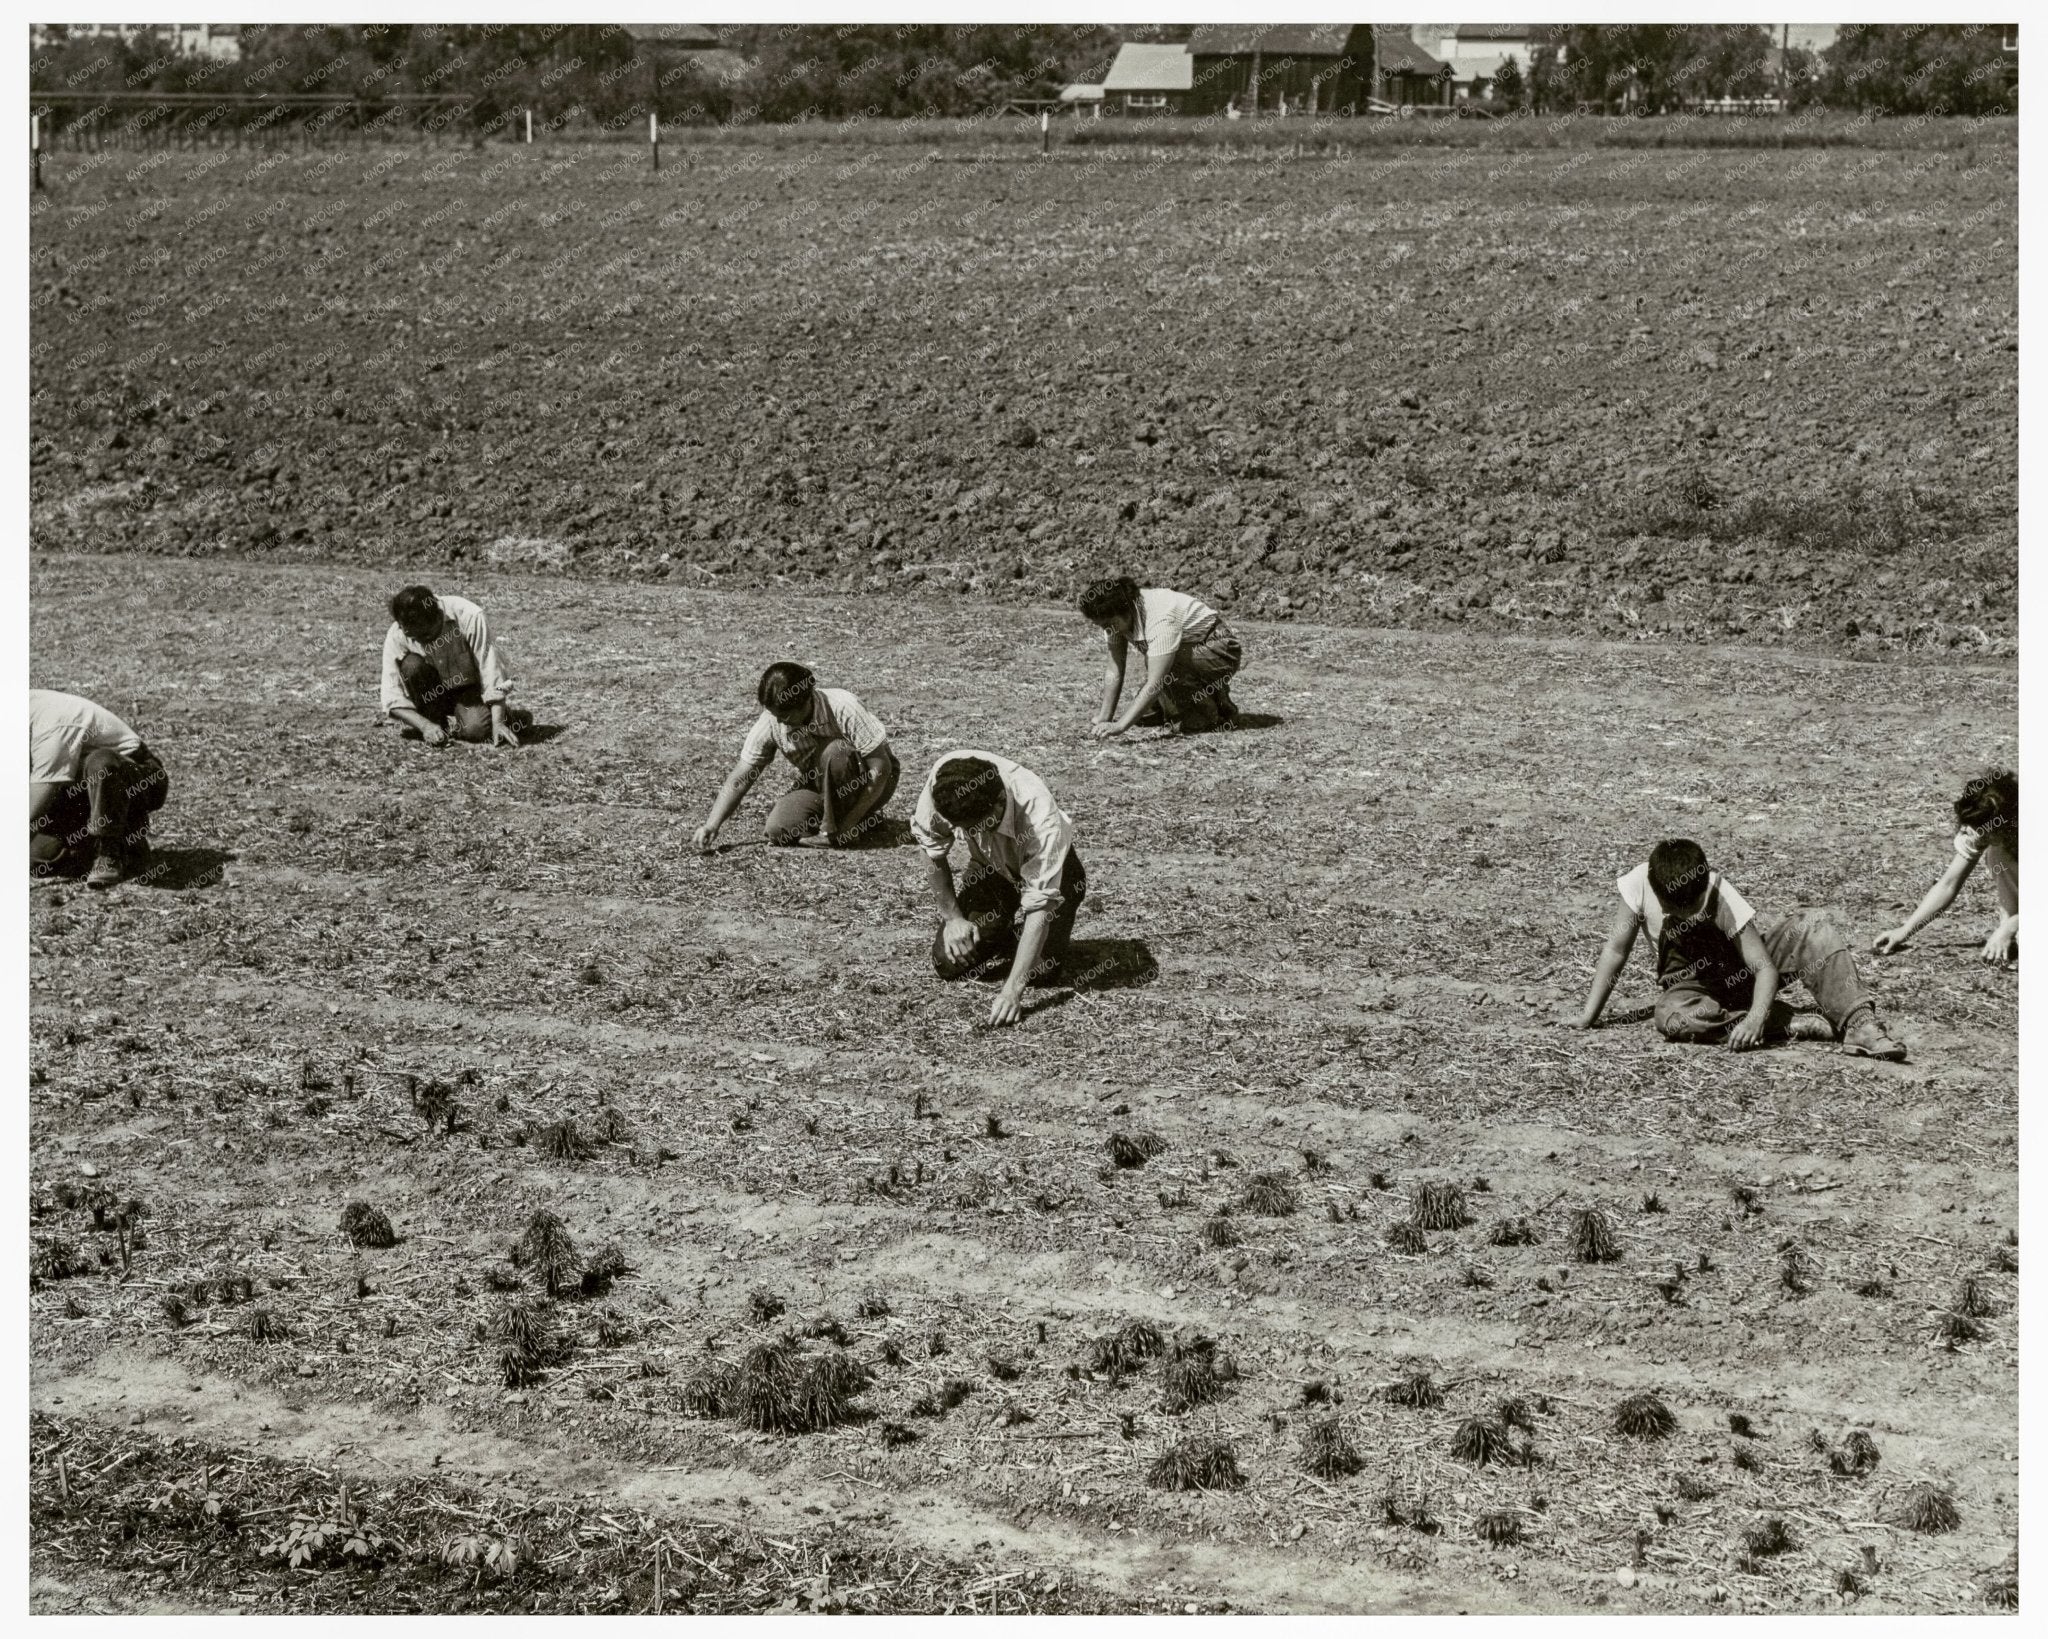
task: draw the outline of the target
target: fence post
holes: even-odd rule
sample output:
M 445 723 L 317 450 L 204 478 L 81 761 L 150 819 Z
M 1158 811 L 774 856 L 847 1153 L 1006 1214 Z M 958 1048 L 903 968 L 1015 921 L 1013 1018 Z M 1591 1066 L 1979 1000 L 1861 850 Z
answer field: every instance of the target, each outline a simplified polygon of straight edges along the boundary
M 44 185 L 41 168 L 41 120 L 39 114 L 31 113 L 32 188 L 36 191 L 43 191 Z
M 530 107 L 524 110 L 524 141 L 526 145 L 531 145 L 533 140 L 532 113 Z
M 649 110 L 649 129 L 653 171 L 658 173 L 660 166 L 660 138 L 657 112 Z
M 1041 155 L 1049 154 L 1049 114 L 1047 110 L 1041 109 L 1040 114 L 1041 140 Z

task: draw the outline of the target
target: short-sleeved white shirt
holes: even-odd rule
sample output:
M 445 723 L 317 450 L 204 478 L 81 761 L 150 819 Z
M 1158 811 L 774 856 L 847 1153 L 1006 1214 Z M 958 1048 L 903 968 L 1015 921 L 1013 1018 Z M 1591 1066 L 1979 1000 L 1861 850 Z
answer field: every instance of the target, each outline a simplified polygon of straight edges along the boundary
M 1964 825 L 1957 831 L 1954 842 L 1955 853 L 1973 862 L 1983 861 L 1990 872 L 2001 907 L 2015 913 L 2018 905 L 2018 829 L 2010 824 L 1981 829 Z
M 812 716 L 808 725 L 792 728 L 764 709 L 751 727 L 742 747 L 742 760 L 757 769 L 766 767 L 778 748 L 803 774 L 811 774 L 821 749 L 835 739 L 845 739 L 863 759 L 875 753 L 888 743 L 884 725 L 848 690 L 814 686 Z
M 89 699 L 58 691 L 30 689 L 29 694 L 31 784 L 74 783 L 83 777 L 83 758 L 90 752 L 105 749 L 129 756 L 143 748 L 143 739 L 124 721 Z
M 1172 654 L 1187 642 L 1198 641 L 1212 629 L 1219 617 L 1215 610 L 1191 595 L 1165 588 L 1145 588 L 1140 591 L 1136 633 L 1128 640 L 1131 646 L 1148 655 L 1155 653 Z
M 1648 865 L 1646 861 L 1617 880 L 1616 886 L 1624 903 L 1641 919 L 1650 938 L 1655 941 L 1660 937 L 1665 919 L 1664 910 L 1649 885 Z M 1718 872 L 1710 871 L 1708 881 L 1714 904 L 1714 922 L 1732 943 L 1756 917 L 1752 907 Z

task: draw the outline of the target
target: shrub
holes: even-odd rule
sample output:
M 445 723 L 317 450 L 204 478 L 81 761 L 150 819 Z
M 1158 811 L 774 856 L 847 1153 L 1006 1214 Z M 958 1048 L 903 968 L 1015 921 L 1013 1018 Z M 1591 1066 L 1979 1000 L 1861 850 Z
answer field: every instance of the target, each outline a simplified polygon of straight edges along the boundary
M 856 1414 L 855 1397 L 872 1382 L 872 1373 L 851 1357 L 839 1351 L 807 1359 L 793 1336 L 752 1347 L 738 1365 L 718 1367 L 700 1377 L 685 1391 L 685 1408 L 699 1416 L 724 1416 L 759 1431 L 792 1434 L 817 1431 L 847 1423 Z
M 1414 1409 L 1435 1409 L 1443 1404 L 1443 1392 L 1428 1371 L 1413 1368 L 1383 1390 L 1383 1396 L 1390 1403 Z
M 1451 1455 L 1463 1461 L 1482 1466 L 1509 1461 L 1513 1455 L 1513 1447 L 1506 1429 L 1491 1419 L 1476 1417 L 1469 1417 L 1462 1420 L 1454 1433 L 1450 1447 Z
M 1385 1233 L 1385 1242 L 1390 1250 L 1407 1255 L 1420 1255 L 1426 1253 L 1428 1248 L 1427 1239 L 1421 1227 L 1412 1222 L 1402 1221 L 1391 1225 Z
M 547 1208 L 535 1210 L 511 1255 L 515 1265 L 533 1268 L 549 1296 L 553 1296 L 581 1282 L 582 1262 L 576 1243 L 560 1216 Z
M 1489 1244 L 1496 1246 L 1522 1246 L 1535 1244 L 1539 1237 L 1534 1227 L 1525 1216 L 1497 1220 L 1489 1229 L 1487 1237 Z
M 1167 1146 L 1164 1140 L 1154 1133 L 1144 1133 L 1133 1136 L 1114 1132 L 1106 1142 L 1113 1164 L 1119 1168 L 1134 1168 L 1143 1166 L 1150 1158 L 1164 1151 Z
M 1170 1414 L 1179 1414 L 1222 1397 L 1223 1387 L 1211 1354 L 1206 1351 L 1176 1349 L 1173 1357 L 1163 1366 L 1161 1374 L 1161 1409 Z

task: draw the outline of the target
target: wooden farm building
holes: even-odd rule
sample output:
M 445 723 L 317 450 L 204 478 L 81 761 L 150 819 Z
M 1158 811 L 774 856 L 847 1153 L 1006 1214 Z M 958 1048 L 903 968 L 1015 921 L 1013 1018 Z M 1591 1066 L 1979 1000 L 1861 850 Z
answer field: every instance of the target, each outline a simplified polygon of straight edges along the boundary
M 1241 115 L 1351 111 L 1364 112 L 1372 90 L 1376 62 L 1374 28 L 1366 24 L 1261 25 L 1223 24 L 1196 26 L 1186 48 L 1192 63 L 1192 83 L 1183 112 L 1199 115 L 1224 113 L 1234 108 Z
M 1399 108 L 1418 106 L 1440 106 L 1449 103 L 1452 93 L 1452 75 L 1449 67 L 1418 45 L 1405 31 L 1384 28 L 1377 33 L 1373 94 L 1381 101 Z
M 1188 102 L 1193 80 L 1193 61 L 1184 45 L 1177 44 L 1124 43 L 1101 84 L 1107 104 L 1113 112 L 1140 115 L 1154 114 L 1167 115 L 1189 112 Z

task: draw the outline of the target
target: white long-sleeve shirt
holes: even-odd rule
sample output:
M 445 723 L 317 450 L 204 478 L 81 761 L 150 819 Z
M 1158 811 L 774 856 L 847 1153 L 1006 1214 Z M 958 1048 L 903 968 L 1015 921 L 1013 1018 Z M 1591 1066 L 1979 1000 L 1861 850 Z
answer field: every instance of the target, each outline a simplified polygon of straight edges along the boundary
M 506 701 L 514 686 L 481 608 L 469 600 L 454 595 L 440 595 L 436 601 L 470 647 L 477 664 L 485 705 Z M 387 715 L 398 709 L 412 709 L 412 701 L 398 669 L 402 655 L 427 655 L 427 648 L 410 638 L 395 621 L 387 632 L 382 655 L 381 710 Z

